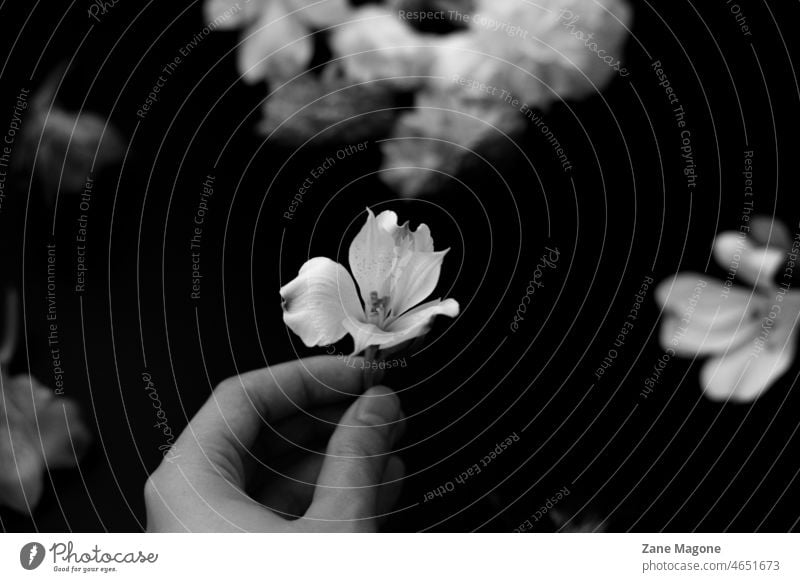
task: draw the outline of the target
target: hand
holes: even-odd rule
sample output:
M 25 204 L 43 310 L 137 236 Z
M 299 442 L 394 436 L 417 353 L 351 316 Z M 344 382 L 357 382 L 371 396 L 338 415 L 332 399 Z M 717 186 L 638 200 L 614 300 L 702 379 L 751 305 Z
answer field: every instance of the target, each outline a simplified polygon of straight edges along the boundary
M 403 416 L 397 396 L 386 387 L 373 387 L 348 407 L 342 403 L 362 390 L 361 369 L 334 357 L 319 357 L 282 364 L 238 376 L 222 382 L 185 429 L 145 486 L 148 531 L 248 531 L 271 532 L 296 531 L 376 531 L 379 518 L 390 510 L 399 495 L 404 469 L 398 457 L 391 455 L 391 448 L 402 432 Z M 331 437 L 323 453 L 313 449 L 315 439 Z

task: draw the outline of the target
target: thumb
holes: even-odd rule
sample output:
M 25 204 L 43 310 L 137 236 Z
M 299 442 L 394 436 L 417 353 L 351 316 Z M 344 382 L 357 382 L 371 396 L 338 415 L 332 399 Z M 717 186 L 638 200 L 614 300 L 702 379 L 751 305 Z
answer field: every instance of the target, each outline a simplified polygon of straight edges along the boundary
M 378 501 L 384 476 L 390 456 L 390 452 L 396 437 L 400 432 L 403 416 L 398 397 L 387 387 L 374 387 L 367 391 L 348 409 L 329 442 L 312 503 L 305 519 L 326 522 L 331 529 L 353 531 L 373 531 L 376 527 L 375 519 L 378 512 Z

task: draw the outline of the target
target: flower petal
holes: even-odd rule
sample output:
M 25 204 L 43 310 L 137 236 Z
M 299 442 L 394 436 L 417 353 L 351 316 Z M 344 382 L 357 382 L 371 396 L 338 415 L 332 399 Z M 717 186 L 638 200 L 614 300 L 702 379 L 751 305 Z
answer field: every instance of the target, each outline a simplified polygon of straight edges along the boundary
M 433 293 L 439 281 L 443 259 L 450 249 L 438 252 L 424 252 L 412 253 L 405 264 L 398 266 L 393 277 L 390 307 L 393 319 L 400 317 L 404 313 L 424 300 Z
M 786 250 L 777 247 L 757 246 L 748 238 L 742 234 L 733 232 L 726 232 L 717 236 L 714 246 L 714 255 L 718 263 L 725 269 L 729 269 L 743 280 L 755 286 L 766 287 L 772 285 L 776 274 L 783 264 L 786 257 Z
M 357 354 L 372 345 L 376 345 L 381 349 L 387 349 L 425 334 L 429 329 L 433 319 L 437 315 L 457 316 L 459 311 L 459 304 L 451 298 L 445 301 L 437 300 L 425 304 L 409 312 L 389 325 L 387 329 L 383 330 L 372 324 L 349 320 L 344 323 L 345 328 L 353 337 L 355 346 L 353 354 Z
M 715 280 L 708 280 L 705 275 L 694 273 L 682 273 L 662 281 L 658 286 L 655 293 L 655 300 L 665 311 L 680 318 L 691 318 L 703 324 L 728 325 L 736 325 L 750 313 L 762 307 L 763 298 L 748 291 L 733 287 L 729 287 Z
M 708 361 L 703 367 L 701 373 L 701 382 L 706 395 L 713 400 L 748 402 L 756 399 L 789 369 L 796 353 L 797 343 L 795 334 L 790 334 L 784 341 L 769 346 L 759 352 L 755 343 L 749 343 L 734 351 Z
M 388 325 L 387 330 L 393 333 L 400 333 L 404 334 L 404 340 L 411 339 L 427 333 L 434 318 L 438 315 L 444 315 L 450 317 L 456 317 L 459 313 L 460 308 L 458 302 L 453 299 L 440 300 L 438 299 L 426 303 L 415 308 L 407 312 Z M 393 344 L 382 347 L 391 347 Z
M 355 82 L 368 82 L 379 80 L 400 90 L 414 90 L 423 83 L 433 60 L 432 38 L 419 34 L 385 7 L 371 5 L 358 8 L 347 22 L 331 31 L 331 48 L 335 56 L 339 58 L 346 77 Z
M 319 257 L 307 261 L 300 270 L 298 277 L 279 290 L 284 302 L 284 322 L 308 347 L 330 345 L 340 340 L 348 332 L 342 324 L 348 320 L 363 321 L 365 317 L 352 278 L 343 266 L 327 258 Z
M 677 355 L 691 356 L 718 353 L 734 349 L 751 339 L 756 335 L 766 308 L 767 299 L 761 295 L 727 287 L 715 281 L 708 282 L 699 274 L 680 274 L 675 277 L 661 282 L 655 292 L 656 301 L 665 309 L 665 316 L 660 329 L 660 341 L 663 348 L 672 348 Z
M 425 224 L 420 224 L 414 234 L 414 241 L 413 250 L 416 252 L 434 252 L 434 244 L 429 227 Z
M 384 228 L 388 219 L 385 212 L 381 214 L 383 225 L 377 220 L 371 209 L 367 208 L 368 217 L 366 223 L 352 242 L 349 251 L 349 261 L 351 270 L 356 281 L 365 304 L 370 306 L 370 294 L 376 292 L 380 298 L 384 296 L 388 290 L 386 284 L 395 264 L 395 241 L 393 235 Z
M 401 238 L 403 233 L 408 233 L 409 230 L 407 224 L 402 227 L 398 224 L 399 217 L 394 211 L 388 210 L 382 212 L 376 216 L 376 220 L 378 227 L 391 234 L 396 244 L 398 242 L 398 238 Z
M 389 332 L 385 331 L 370 323 L 348 319 L 343 324 L 348 333 L 352 336 L 354 343 L 353 355 L 359 354 L 367 348 L 371 346 L 388 347 L 401 343 L 405 339 L 402 334 Z
M 434 246 L 429 227 L 421 223 L 415 231 L 411 231 L 407 222 L 401 226 L 398 222 L 398 215 L 393 211 L 382 211 L 376 218 L 379 227 L 392 235 L 396 246 L 401 244 L 406 239 L 410 240 L 409 250 L 416 252 L 434 252 Z
M 238 52 L 239 72 L 247 82 L 254 83 L 266 79 L 277 83 L 291 78 L 303 71 L 311 60 L 313 48 L 309 33 L 296 17 L 288 13 L 282 2 L 270 1 L 256 22 L 247 30 Z
M 693 357 L 698 355 L 717 354 L 736 349 L 753 338 L 758 332 L 761 321 L 754 319 L 744 319 L 736 324 L 721 323 L 717 319 L 701 322 L 695 319 L 683 320 L 673 315 L 669 315 L 663 320 L 660 331 L 660 343 L 664 349 L 672 348 L 677 355 Z
M 758 397 L 789 369 L 796 354 L 797 346 L 796 329 L 800 312 L 800 292 L 791 292 L 785 295 L 771 307 L 767 318 L 761 322 L 754 338 L 739 349 L 725 354 L 706 363 L 701 373 L 701 381 L 707 395 L 714 400 L 731 400 L 741 402 L 751 401 Z

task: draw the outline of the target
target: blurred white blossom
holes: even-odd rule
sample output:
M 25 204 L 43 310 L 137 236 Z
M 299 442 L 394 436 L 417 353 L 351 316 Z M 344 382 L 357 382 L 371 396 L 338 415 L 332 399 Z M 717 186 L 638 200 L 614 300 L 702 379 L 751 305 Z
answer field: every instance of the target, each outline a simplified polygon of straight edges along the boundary
M 34 175 L 44 189 L 45 198 L 51 202 L 59 192 L 74 193 L 82 189 L 91 173 L 96 172 L 121 161 L 127 146 L 125 138 L 107 119 L 89 111 L 71 111 L 62 106 L 56 98 L 57 88 L 65 71 L 65 67 L 58 67 L 48 78 L 34 96 L 30 112 L 23 131 L 22 142 L 23 153 L 19 162 L 24 168 L 32 166 Z
M 331 58 L 323 67 L 322 77 L 367 86 L 381 85 L 403 95 L 412 94 L 417 111 L 399 116 L 394 138 L 421 138 L 415 141 L 395 141 L 383 147 L 387 156 L 383 178 L 406 197 L 419 195 L 429 187 L 432 173 L 414 170 L 414 165 L 452 174 L 466 158 L 463 150 L 478 146 L 495 135 L 525 125 L 527 113 L 561 100 L 580 99 L 602 90 L 614 75 L 627 76 L 621 58 L 632 12 L 627 0 L 387 0 L 354 8 L 345 0 L 252 0 L 235 14 L 236 0 L 206 0 L 206 19 L 221 28 L 246 28 L 239 52 L 239 69 L 247 81 L 283 82 L 305 71 L 314 57 L 311 34 L 324 27 Z M 279 127 L 289 107 L 267 107 L 269 127 Z M 325 116 L 309 112 L 307 121 L 322 121 Z M 446 107 L 432 108 L 431 103 L 445 103 Z
M 614 74 L 620 74 L 622 47 L 631 18 L 631 9 L 624 0 L 541 0 L 534 3 L 526 0 L 478 0 L 478 10 L 469 18 L 469 30 L 448 35 L 439 47 L 431 74 L 435 85 L 446 89 L 457 80 L 467 80 L 472 91 L 485 91 L 486 86 L 510 93 L 528 106 L 542 108 L 556 100 L 581 98 L 601 90 Z
M 244 2 L 240 0 L 206 0 L 204 7 L 206 23 L 218 29 L 243 29 L 241 42 L 237 52 L 239 72 L 247 82 L 254 83 L 267 79 L 276 82 L 281 82 L 293 77 L 307 68 L 313 55 L 313 30 L 329 27 L 342 22 L 348 18 L 350 8 L 348 0 L 251 0 Z
M 494 100 L 466 98 L 462 95 L 442 92 L 426 92 L 418 96 L 415 109 L 401 116 L 390 138 L 381 144 L 384 157 L 381 178 L 401 195 L 407 197 L 415 196 L 432 191 L 436 185 L 459 173 L 463 163 L 476 153 L 490 156 L 489 145 L 498 145 L 501 150 L 525 128 L 525 120 L 516 110 Z
M 754 220 L 753 233 L 768 232 L 771 236 L 763 238 L 733 232 L 723 233 L 715 240 L 714 255 L 717 261 L 729 274 L 724 282 L 694 273 L 681 273 L 660 283 L 655 296 L 664 311 L 660 337 L 662 347 L 670 354 L 692 358 L 711 356 L 701 369 L 701 383 L 706 395 L 713 400 L 744 402 L 755 400 L 787 371 L 795 359 L 797 348 L 797 327 L 800 316 L 800 291 L 789 291 L 790 281 L 775 281 L 789 251 L 796 255 L 798 250 L 782 247 L 790 241 L 784 225 Z M 748 286 L 733 286 L 734 277 Z
M 413 90 L 424 85 L 432 63 L 437 37 L 416 32 L 409 24 L 399 19 L 395 13 L 378 6 L 365 6 L 353 13 L 350 21 L 332 30 L 331 43 L 334 57 L 338 59 L 346 77 L 359 82 L 367 82 L 380 79 L 399 90 Z

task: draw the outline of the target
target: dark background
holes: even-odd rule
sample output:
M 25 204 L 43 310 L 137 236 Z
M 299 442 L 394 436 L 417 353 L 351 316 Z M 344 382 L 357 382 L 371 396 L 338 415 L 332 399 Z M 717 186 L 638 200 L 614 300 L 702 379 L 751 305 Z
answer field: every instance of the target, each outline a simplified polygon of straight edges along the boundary
M 32 519 L 0 509 L 4 531 L 133 531 L 145 528 L 142 486 L 159 463 L 163 439 L 141 373 L 150 372 L 173 432 L 178 433 L 220 380 L 239 372 L 322 351 L 305 349 L 282 323 L 278 290 L 309 256 L 327 255 L 345 262 L 347 245 L 360 225 L 366 205 L 430 225 L 439 247 L 452 246 L 439 288 L 463 306 L 456 322 L 438 321 L 428 347 L 384 380 L 399 391 L 409 421 L 402 454 L 409 472 L 399 512 L 387 523 L 387 530 L 512 531 L 566 486 L 571 494 L 534 527 L 539 532 L 586 525 L 611 531 L 785 531 L 798 527 L 797 365 L 753 405 L 718 404 L 703 398 L 697 378 L 699 366 L 673 358 L 649 399 L 639 395 L 658 358 L 658 312 L 650 289 L 636 325 L 614 364 L 599 382 L 592 375 L 612 345 L 646 276 L 658 281 L 679 270 L 725 275 L 709 258 L 713 239 L 718 231 L 739 228 L 744 202 L 743 151 L 754 150 L 756 212 L 782 220 L 794 234 L 798 229 L 795 142 L 799 91 L 792 60 L 798 49 L 793 27 L 800 15 L 796 2 L 738 2 L 754 35 L 743 36 L 726 2 L 638 1 L 624 59 L 632 76 L 615 80 L 601 96 L 554 105 L 545 116 L 575 167 L 565 174 L 542 135 L 532 126 L 513 149 L 494 145 L 501 161 L 493 168 L 476 159 L 472 168 L 422 201 L 398 200 L 374 173 L 381 163 L 377 144 L 337 165 L 307 195 L 292 222 L 282 218 L 297 187 L 332 150 L 309 145 L 283 164 L 291 151 L 254 133 L 266 87 L 238 84 L 233 50 L 238 34 L 218 31 L 201 42 L 174 72 L 144 121 L 135 116 L 163 67 L 203 28 L 201 3 L 120 1 L 96 23 L 87 17 L 87 2 L 10 3 L 0 4 L 1 118 L 5 127 L 20 87 L 36 88 L 65 59 L 71 62 L 58 98 L 65 108 L 86 108 L 109 117 L 131 143 L 125 165 L 97 173 L 90 217 L 88 290 L 80 296 L 73 291 L 77 197 L 61 197 L 57 210 L 23 172 L 1 215 L 3 283 L 24 288 L 25 336 L 14 367 L 53 384 L 46 339 L 46 243 L 58 244 L 58 322 L 65 359 L 66 395 L 81 401 L 97 439 L 78 470 L 57 471 Z M 693 194 L 686 189 L 678 128 L 650 63 L 659 59 L 685 109 L 699 178 Z M 206 175 L 217 178 L 202 242 L 202 299 L 191 300 L 190 230 Z M 548 271 L 517 334 L 508 329 L 546 245 L 561 250 L 558 268 Z M 442 497 L 423 503 L 425 493 L 453 480 L 515 431 L 521 438 L 474 478 Z

